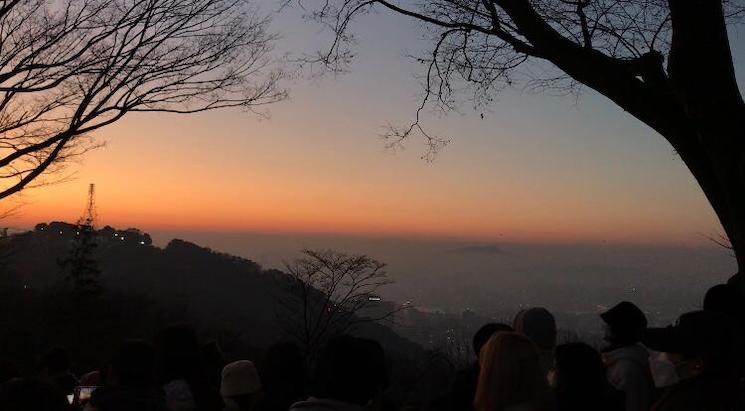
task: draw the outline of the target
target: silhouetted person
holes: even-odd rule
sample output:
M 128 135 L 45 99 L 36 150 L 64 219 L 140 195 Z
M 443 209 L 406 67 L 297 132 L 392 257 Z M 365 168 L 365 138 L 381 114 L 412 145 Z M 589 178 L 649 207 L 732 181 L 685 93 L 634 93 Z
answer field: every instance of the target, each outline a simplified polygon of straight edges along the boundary
M 110 383 L 93 391 L 89 404 L 85 411 L 167 411 L 165 397 L 155 380 L 155 365 L 156 355 L 152 346 L 144 341 L 132 340 L 124 343 L 112 362 L 109 377 Z
M 381 345 L 376 341 L 366 338 L 358 338 L 358 342 L 365 357 L 365 366 L 368 370 L 365 380 L 366 384 L 373 392 L 373 396 L 368 402 L 367 407 L 368 411 L 376 411 L 395 410 L 396 408 L 389 399 L 383 395 L 389 384 L 388 372 L 385 359 L 385 354 Z
M 736 292 L 732 287 L 726 284 L 719 284 L 712 287 L 706 292 L 703 303 L 703 310 L 717 312 L 731 315 L 736 313 L 739 304 Z
M 543 371 L 539 349 L 529 338 L 524 335 L 513 332 L 501 332 L 493 335 L 481 350 L 479 379 L 474 401 L 474 408 L 478 411 L 541 411 L 546 409 L 548 390 L 546 377 Z
M 262 394 L 257 408 L 262 411 L 286 411 L 292 404 L 305 398 L 307 377 L 306 364 L 301 348 L 296 343 L 281 343 L 270 346 L 263 358 L 259 373 L 262 386 Z
M 78 385 L 78 381 L 76 377 L 71 371 L 71 363 L 68 351 L 62 347 L 55 347 L 48 351 L 41 360 L 39 366 L 39 374 L 40 378 L 50 382 L 66 395 L 72 395 L 76 386 Z
M 253 363 L 247 360 L 240 360 L 228 364 L 222 369 L 220 392 L 225 403 L 225 411 L 250 411 L 254 410 L 261 391 L 261 384 L 258 373 Z
M 219 411 L 223 409 L 224 404 L 218 390 L 209 385 L 209 378 L 205 369 L 201 351 L 195 331 L 187 326 L 172 326 L 165 330 L 162 343 L 163 367 L 163 390 L 165 391 L 167 407 L 173 411 Z
M 727 315 L 733 318 L 745 333 L 745 302 L 739 295 L 735 287 L 729 284 L 719 284 L 712 287 L 706 292 L 703 303 L 703 310 L 715 312 Z
M 739 377 L 742 372 L 742 355 L 743 336 L 741 330 L 730 317 L 711 311 L 698 311 L 682 314 L 676 325 L 665 328 L 647 330 L 644 341 L 651 349 L 664 352 L 675 367 L 679 382 L 666 390 L 657 401 L 652 409 L 656 411 L 683 411 L 696 410 L 719 411 L 740 410 L 744 409 L 743 393 L 739 383 Z
M 647 319 L 643 312 L 632 303 L 623 301 L 600 315 L 606 325 L 605 338 L 609 345 L 603 354 L 603 359 L 608 369 L 608 379 L 614 387 L 625 394 L 625 410 L 630 411 L 648 411 L 654 396 L 654 386 L 649 363 L 649 351 L 640 342 L 647 325 Z
M 304 401 L 297 402 L 290 407 L 290 411 L 343 411 L 361 410 L 375 399 L 379 397 L 387 385 L 387 379 L 384 354 L 382 349 L 378 343 L 370 340 L 348 336 L 342 336 L 331 339 L 320 352 L 317 361 L 312 380 L 311 397 Z
M 458 410 L 463 411 L 473 410 L 473 401 L 478 381 L 479 371 L 479 354 L 482 348 L 493 335 L 499 332 L 513 332 L 513 328 L 506 324 L 500 323 L 487 323 L 478 330 L 474 335 L 472 341 L 472 346 L 475 357 L 475 361 L 465 369 L 459 371 L 456 375 L 449 393 L 447 394 L 446 398 L 441 398 L 436 400 L 434 405 L 429 408 L 436 409 Z
M 14 378 L 0 385 L 0 410 L 7 411 L 69 411 L 69 404 L 65 395 L 51 382 L 37 379 L 28 379 Z
M 728 316 L 733 324 L 736 324 L 740 329 L 743 335 L 745 335 L 745 301 L 740 297 L 738 292 L 734 285 L 730 284 L 719 284 L 710 288 L 705 295 L 703 303 L 703 310 L 722 314 Z M 741 383 L 741 390 L 745 392 L 745 369 L 741 369 L 741 373 L 740 377 Z M 740 358 L 745 357 L 744 346 L 736 347 Z
M 553 352 L 556 342 L 557 329 L 554 317 L 546 308 L 536 307 L 520 311 L 516 316 L 513 322 L 513 327 L 515 331 L 529 337 L 536 345 L 539 349 L 541 354 L 541 364 L 546 375 L 553 365 Z
M 555 352 L 555 361 L 554 370 L 551 374 L 551 384 L 554 389 L 556 407 L 556 411 L 622 411 L 626 408 L 624 394 L 613 387 L 609 382 L 606 375 L 606 369 L 602 361 L 601 355 L 595 349 L 584 343 L 569 343 L 557 346 Z

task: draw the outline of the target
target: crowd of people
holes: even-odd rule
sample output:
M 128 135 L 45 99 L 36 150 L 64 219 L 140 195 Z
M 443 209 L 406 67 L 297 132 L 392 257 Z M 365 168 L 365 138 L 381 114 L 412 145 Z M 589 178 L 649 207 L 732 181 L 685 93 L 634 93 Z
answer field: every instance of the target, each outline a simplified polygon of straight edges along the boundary
M 680 411 L 695 410 L 726 411 L 745 410 L 744 372 L 745 326 L 743 305 L 733 287 L 722 284 L 708 290 L 701 310 L 682 314 L 676 323 L 664 328 L 649 328 L 644 312 L 631 302 L 622 302 L 599 315 L 606 326 L 605 345 L 600 350 L 580 341 L 557 344 L 557 328 L 553 315 L 543 307 L 520 311 L 511 324 L 487 323 L 473 337 L 474 363 L 456 375 L 449 390 L 421 408 L 446 411 Z M 0 364 L 0 411 L 384 411 L 402 409 L 387 399 L 388 371 L 384 349 L 374 340 L 345 335 L 334 337 L 308 362 L 298 345 L 288 343 L 271 346 L 258 366 L 246 359 L 225 364 L 217 344 L 200 345 L 193 329 L 179 325 L 166 330 L 156 346 L 138 339 L 124 342 L 108 366 L 77 377 L 72 372 L 68 351 L 55 347 L 40 361 L 36 377 L 20 378 L 10 362 Z

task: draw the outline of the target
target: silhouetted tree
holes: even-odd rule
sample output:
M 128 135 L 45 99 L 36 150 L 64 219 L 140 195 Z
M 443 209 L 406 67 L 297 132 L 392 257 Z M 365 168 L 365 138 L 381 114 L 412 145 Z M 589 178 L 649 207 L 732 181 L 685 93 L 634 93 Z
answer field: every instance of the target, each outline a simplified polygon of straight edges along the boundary
M 282 310 L 279 314 L 280 323 L 288 334 L 297 339 L 308 356 L 312 356 L 318 348 L 331 337 L 345 333 L 357 324 L 382 320 L 390 317 L 391 312 L 381 313 L 377 316 L 362 316 L 361 311 L 375 303 L 380 288 L 391 283 L 384 270 L 385 264 L 365 255 L 353 255 L 331 250 L 312 250 L 306 249 L 302 251 L 303 257 L 286 264 L 286 269 L 290 276 L 286 293 L 279 299 Z
M 38 0 L 0 1 L 0 200 L 31 185 L 40 183 L 38 176 L 59 171 L 66 161 L 98 146 L 90 137 L 90 133 L 115 122 L 132 112 L 192 113 L 230 107 L 238 107 L 253 111 L 259 106 L 281 100 L 286 93 L 277 87 L 282 74 L 275 67 L 271 54 L 274 35 L 268 32 L 269 20 L 247 6 L 244 0 L 74 0 L 58 1 Z
M 98 296 L 101 292 L 101 286 L 99 282 L 100 272 L 99 266 L 94 254 L 97 246 L 96 239 L 97 233 L 91 224 L 78 224 L 78 230 L 72 244 L 69 256 L 58 262 L 64 273 L 64 279 L 71 284 L 74 295 L 81 300 L 86 300 Z
M 456 92 L 463 89 L 472 90 L 477 104 L 489 103 L 496 91 L 522 80 L 534 87 L 566 91 L 581 84 L 594 89 L 666 138 L 693 174 L 713 207 L 733 247 L 741 274 L 737 277 L 745 294 L 745 122 L 745 105 L 737 86 L 726 26 L 743 16 L 742 2 L 722 0 L 438 0 L 416 2 L 397 0 L 331 0 L 316 3 L 298 2 L 309 10 L 307 17 L 320 21 L 335 33 L 331 48 L 308 60 L 323 63 L 333 70 L 342 70 L 352 57 L 350 24 L 358 16 L 384 10 L 408 16 L 424 24 L 432 35 L 433 51 L 419 60 L 427 66 L 424 100 L 415 120 L 406 128 L 390 130 L 394 144 L 416 131 L 426 136 L 434 149 L 442 142 L 428 135 L 419 124 L 419 113 L 431 100 L 446 110 L 457 104 Z M 525 65 L 538 63 L 532 70 Z

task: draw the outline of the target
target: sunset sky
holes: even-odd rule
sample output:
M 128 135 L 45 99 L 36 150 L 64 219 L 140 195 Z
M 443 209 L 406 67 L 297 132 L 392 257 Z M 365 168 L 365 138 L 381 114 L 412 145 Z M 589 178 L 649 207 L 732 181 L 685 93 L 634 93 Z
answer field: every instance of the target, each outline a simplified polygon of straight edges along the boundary
M 689 172 L 661 137 L 599 95 L 586 91 L 578 100 L 508 89 L 483 115 L 464 107 L 463 114 L 426 115 L 426 126 L 435 133 L 453 140 L 431 163 L 420 159 L 425 150 L 422 140 L 412 139 L 403 151 L 387 151 L 379 137 L 387 124 L 404 124 L 414 113 L 421 89 L 416 78 L 422 68 L 403 55 L 422 48 L 416 24 L 399 17 L 387 15 L 360 21 L 358 58 L 347 75 L 316 80 L 299 78 L 287 83 L 291 99 L 269 107 L 269 119 L 234 110 L 187 116 L 165 115 L 133 115 L 95 135 L 108 144 L 69 169 L 76 174 L 67 182 L 27 191 L 17 200 L 25 204 L 7 224 L 20 229 L 41 221 L 75 220 L 83 213 L 88 183 L 96 183 L 99 224 L 155 230 L 228 232 L 339 233 L 356 235 L 438 237 L 535 242 L 599 242 L 696 244 L 722 231 L 714 215 Z M 274 26 L 283 36 L 276 49 L 291 52 L 322 47 L 327 37 L 292 13 L 277 17 Z M 739 76 L 743 75 L 744 33 L 731 32 Z

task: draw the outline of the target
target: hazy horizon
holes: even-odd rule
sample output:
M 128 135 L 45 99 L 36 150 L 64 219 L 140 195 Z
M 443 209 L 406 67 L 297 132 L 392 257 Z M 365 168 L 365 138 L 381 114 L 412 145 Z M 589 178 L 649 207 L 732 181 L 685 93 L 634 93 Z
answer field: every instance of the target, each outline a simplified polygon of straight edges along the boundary
M 711 242 L 692 245 L 617 244 L 611 243 L 535 243 L 445 238 L 425 238 L 296 233 L 222 232 L 202 232 L 183 230 L 157 230 L 143 230 L 153 237 L 154 245 L 163 247 L 171 240 L 177 238 L 224 253 L 240 256 L 254 261 L 266 268 L 283 269 L 283 262 L 299 256 L 302 248 L 321 248 L 368 255 L 387 264 L 387 271 L 394 282 L 383 290 L 382 297 L 400 302 L 409 301 L 422 308 L 457 313 L 469 308 L 487 316 L 509 315 L 523 306 L 545 306 L 557 312 L 574 314 L 598 311 L 620 300 L 630 300 L 636 302 L 661 322 L 671 321 L 681 312 L 700 307 L 704 292 L 713 284 L 724 282 L 737 271 L 735 262 L 727 250 Z
M 178 238 L 220 251 L 253 260 L 265 267 L 282 269 L 283 262 L 298 257 L 302 248 L 328 248 L 353 253 L 363 253 L 388 264 L 387 270 L 394 283 L 383 290 L 383 297 L 401 302 L 410 301 L 421 307 L 457 313 L 469 308 L 488 316 L 514 312 L 521 306 L 545 306 L 557 312 L 574 313 L 598 311 L 621 300 L 635 301 L 646 310 L 657 313 L 662 322 L 671 321 L 681 312 L 699 307 L 706 289 L 714 284 L 724 282 L 736 271 L 735 261 L 725 249 L 711 242 L 693 246 L 667 246 L 644 244 L 596 244 L 522 243 L 457 239 L 434 239 L 391 237 L 371 237 L 340 235 L 256 233 L 215 233 L 155 230 L 150 232 L 156 245 L 163 246 L 172 238 Z

